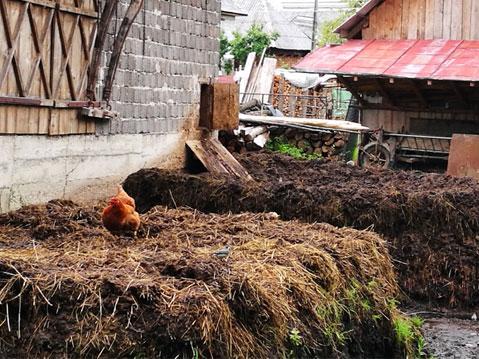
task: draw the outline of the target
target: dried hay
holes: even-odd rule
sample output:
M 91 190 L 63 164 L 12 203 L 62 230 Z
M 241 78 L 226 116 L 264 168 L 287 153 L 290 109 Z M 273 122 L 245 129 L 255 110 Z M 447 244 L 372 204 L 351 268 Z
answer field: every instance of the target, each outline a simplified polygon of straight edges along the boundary
M 302 357 L 334 357 L 348 351 L 353 355 L 372 353 L 390 356 L 396 346 L 391 318 L 399 315 L 392 303 L 398 292 L 393 270 L 384 242 L 371 232 L 335 228 L 329 225 L 279 221 L 266 214 L 207 215 L 187 209 L 167 210 L 157 207 L 146 214 L 137 239 L 115 237 L 101 227 L 98 208 L 83 208 L 68 202 L 53 201 L 44 206 L 28 207 L 0 217 L 0 355 L 6 357 L 156 357 L 267 358 L 291 356 Z M 228 257 L 220 258 L 214 254 L 226 244 L 231 248 Z
M 130 176 L 124 185 L 136 199 L 141 209 L 147 210 L 152 204 L 189 206 L 207 212 L 223 213 L 248 211 L 252 212 L 275 211 L 284 219 L 298 219 L 312 223 L 325 222 L 337 226 L 348 226 L 360 229 L 370 228 L 384 236 L 390 245 L 390 251 L 396 263 L 400 286 L 414 299 L 454 307 L 467 307 L 479 305 L 479 288 L 476 284 L 479 272 L 479 244 L 477 238 L 479 231 L 479 184 L 474 179 L 460 179 L 438 174 L 428 174 L 417 172 L 367 170 L 333 162 L 316 161 L 306 162 L 268 153 L 240 155 L 239 159 L 256 180 L 255 184 L 247 185 L 207 174 L 192 176 L 177 172 L 169 172 L 156 169 L 142 170 Z

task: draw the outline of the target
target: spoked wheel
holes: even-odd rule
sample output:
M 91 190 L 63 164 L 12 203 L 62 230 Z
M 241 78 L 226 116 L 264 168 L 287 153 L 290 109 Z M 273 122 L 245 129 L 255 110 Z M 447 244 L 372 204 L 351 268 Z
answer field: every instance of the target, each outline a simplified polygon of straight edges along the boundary
M 360 163 L 361 167 L 389 168 L 391 159 L 391 154 L 389 150 L 386 146 L 381 144 L 377 142 L 367 144 L 361 151 L 360 158 Z

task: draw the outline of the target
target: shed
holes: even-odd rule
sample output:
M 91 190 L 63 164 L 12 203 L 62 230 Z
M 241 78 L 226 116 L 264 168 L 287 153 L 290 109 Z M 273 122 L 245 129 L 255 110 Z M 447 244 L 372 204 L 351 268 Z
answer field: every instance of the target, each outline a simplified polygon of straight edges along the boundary
M 342 83 L 354 95 L 361 110 L 363 124 L 373 129 L 380 129 L 391 134 L 389 145 L 393 157 L 396 152 L 409 161 L 413 158 L 438 158 L 447 159 L 452 133 L 479 133 L 479 56 L 479 26 L 473 14 L 479 10 L 479 2 L 464 0 L 451 1 L 445 0 L 371 0 L 335 31 L 350 39 L 341 45 L 319 48 L 295 66 L 297 70 L 309 72 L 335 74 Z

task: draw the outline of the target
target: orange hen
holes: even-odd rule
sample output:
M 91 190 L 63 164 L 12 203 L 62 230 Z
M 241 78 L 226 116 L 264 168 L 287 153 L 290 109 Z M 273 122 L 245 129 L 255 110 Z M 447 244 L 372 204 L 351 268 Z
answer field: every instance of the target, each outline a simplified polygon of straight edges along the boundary
M 102 217 L 102 223 L 109 231 L 114 232 L 135 232 L 139 229 L 140 223 L 140 218 L 139 214 L 135 211 L 134 207 L 124 203 L 121 199 L 117 197 L 113 197 L 110 201 L 108 206 L 103 210 Z
M 117 194 L 115 197 L 119 199 L 121 202 L 134 208 L 135 209 L 136 209 L 135 200 L 126 193 L 121 185 L 118 185 L 117 188 Z

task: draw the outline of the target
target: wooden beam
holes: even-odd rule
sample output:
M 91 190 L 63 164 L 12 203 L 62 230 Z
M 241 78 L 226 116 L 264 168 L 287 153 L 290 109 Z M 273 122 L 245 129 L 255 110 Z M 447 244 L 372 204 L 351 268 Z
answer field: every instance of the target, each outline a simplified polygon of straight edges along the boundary
M 341 32 L 341 36 L 343 37 L 347 37 L 347 39 L 352 39 L 358 34 L 362 31 L 364 24 L 365 24 L 369 21 L 369 17 L 365 17 L 352 28 L 351 30 L 347 31 L 342 30 Z
M 338 75 L 337 77 L 339 81 L 347 87 L 347 88 L 351 93 L 358 101 L 361 106 L 364 106 L 366 103 L 358 91 L 357 87 L 353 83 L 353 82 L 346 78 Z
M 143 0 L 131 0 L 131 1 L 121 25 L 116 38 L 113 45 L 113 49 L 108 67 L 108 72 L 105 80 L 105 84 L 103 92 L 103 100 L 108 103 L 111 95 L 114 78 L 116 74 L 117 68 L 120 60 L 120 56 L 123 49 L 124 44 L 128 34 L 134 21 L 141 9 L 143 5 Z
M 95 90 L 98 78 L 99 70 L 101 63 L 101 58 L 104 48 L 110 23 L 112 19 L 116 8 L 118 4 L 119 0 L 110 0 L 106 2 L 106 3 L 99 22 L 97 34 L 95 42 L 93 55 L 88 75 L 87 90 L 87 97 L 91 100 L 95 100 L 96 98 Z

